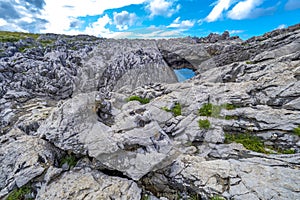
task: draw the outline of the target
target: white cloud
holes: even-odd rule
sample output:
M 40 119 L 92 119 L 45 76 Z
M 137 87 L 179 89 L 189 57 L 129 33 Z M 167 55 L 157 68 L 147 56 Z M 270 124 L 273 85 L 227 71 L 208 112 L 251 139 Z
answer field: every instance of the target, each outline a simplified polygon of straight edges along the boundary
M 209 22 L 213 22 L 217 20 L 222 17 L 223 12 L 229 9 L 230 5 L 232 4 L 233 0 L 218 0 L 218 1 L 215 5 L 211 12 L 209 14 L 205 19 L 205 21 Z
M 175 13 L 179 11 L 181 7 L 179 3 L 174 9 L 173 4 L 173 2 L 172 1 L 162 0 L 152 0 L 147 7 L 147 9 L 151 12 L 150 17 L 152 18 L 155 16 L 165 16 L 170 17 Z
M 172 31 L 164 30 L 151 31 L 147 30 L 149 31 L 141 31 L 144 33 L 132 32 L 117 32 L 113 34 L 113 38 L 120 39 L 126 38 L 135 39 L 165 39 L 179 37 L 184 37 L 184 36 L 181 31 L 177 30 L 170 30 Z
M 112 33 L 113 34 L 108 28 L 105 27 L 109 24 L 111 24 L 111 20 L 107 14 L 106 14 L 91 25 L 85 28 L 84 33 L 97 36 L 104 37 L 112 37 Z
M 158 30 L 160 31 L 156 31 L 148 33 L 143 33 L 135 34 L 136 39 L 137 38 L 148 39 L 155 39 L 170 38 L 181 37 L 183 36 L 181 32 L 182 31 L 174 30 L 169 31 L 165 30 Z
M 49 21 L 49 22 L 46 26 L 45 30 L 41 31 L 44 32 L 65 33 L 69 31 L 70 25 L 72 22 L 72 18 L 75 18 L 90 15 L 88 16 L 102 15 L 105 10 L 110 9 L 119 8 L 130 5 L 135 4 L 142 4 L 148 0 L 114 0 L 106 1 L 84 0 L 61 0 L 57 1 L 51 0 L 45 0 L 45 4 L 44 9 L 42 13 L 45 19 Z
M 7 21 L 1 18 L 0 19 L 0 27 L 3 26 L 7 25 L 8 24 Z
M 285 9 L 288 10 L 293 10 L 300 9 L 300 1 L 298 0 L 288 0 L 288 1 L 285 6 Z
M 274 30 L 279 29 L 283 29 L 287 27 L 287 25 L 286 24 L 282 24 L 280 25 Z
M 37 0 L 33 1 L 25 0 L 7 0 L 3 1 L 0 1 L 0 18 L 2 18 L 3 19 L 1 23 L 1 30 L 18 31 L 25 31 L 38 32 L 41 27 L 45 22 L 46 21 L 42 19 L 41 13 L 40 15 L 40 10 L 43 5 L 43 0 Z
M 173 23 L 166 27 L 169 28 L 179 28 L 186 29 L 190 28 L 194 26 L 195 22 L 190 20 L 186 20 L 180 21 L 180 17 L 176 18 L 173 22 Z
M 228 31 L 230 35 L 237 34 L 245 32 L 244 30 L 228 30 Z
M 227 15 L 230 19 L 231 19 L 239 20 L 253 17 L 255 16 L 251 16 L 253 13 L 255 8 L 263 3 L 263 0 L 247 0 L 240 2 L 235 5 L 232 10 L 229 11 Z
M 119 13 L 115 12 L 113 13 L 114 23 L 119 30 L 127 30 L 130 25 L 131 27 L 134 23 L 136 19 L 136 15 L 133 13 L 128 13 L 127 11 L 123 11 Z

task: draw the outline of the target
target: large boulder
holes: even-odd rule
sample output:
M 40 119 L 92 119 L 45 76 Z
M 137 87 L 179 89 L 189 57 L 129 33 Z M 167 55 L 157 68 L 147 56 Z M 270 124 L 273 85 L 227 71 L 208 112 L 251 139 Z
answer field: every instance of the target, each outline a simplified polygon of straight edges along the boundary
M 70 151 L 76 154 L 89 155 L 111 170 L 118 170 L 136 181 L 149 172 L 167 165 L 171 160 L 169 157 L 176 153 L 172 146 L 172 142 L 161 128 L 156 120 L 159 113 L 166 112 L 156 107 L 146 107 L 136 102 L 125 103 L 121 110 L 115 109 L 115 123 L 110 127 L 98 121 L 96 113 L 93 110 L 95 93 L 80 94 L 64 102 L 61 106 L 54 110 L 50 117 L 42 124 L 38 130 L 40 137 L 44 138 L 52 143 L 57 147 L 66 151 Z M 172 116 L 165 114 L 165 118 L 160 120 L 162 124 Z

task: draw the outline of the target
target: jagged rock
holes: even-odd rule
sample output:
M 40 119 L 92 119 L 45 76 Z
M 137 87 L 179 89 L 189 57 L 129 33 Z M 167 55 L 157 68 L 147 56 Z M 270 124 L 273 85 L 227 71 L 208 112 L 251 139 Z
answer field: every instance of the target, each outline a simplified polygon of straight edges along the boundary
M 0 151 L 0 158 L 1 162 L 0 169 L 0 197 L 2 197 L 12 190 L 17 187 L 19 188 L 26 184 L 30 181 L 44 173 L 48 167 L 55 164 L 55 161 L 60 154 L 59 150 L 55 148 L 46 141 L 43 140 L 36 137 L 26 135 L 21 131 L 13 129 L 5 135 L 0 137 L 1 146 Z
M 79 199 L 77 200 L 86 199 L 92 200 L 97 199 L 126 199 L 141 200 L 141 189 L 132 181 L 122 178 L 115 177 L 111 177 L 100 172 L 86 168 L 82 168 L 84 169 L 71 171 L 63 173 L 60 177 L 58 177 L 47 184 L 43 184 L 42 187 L 38 193 L 36 199 Z

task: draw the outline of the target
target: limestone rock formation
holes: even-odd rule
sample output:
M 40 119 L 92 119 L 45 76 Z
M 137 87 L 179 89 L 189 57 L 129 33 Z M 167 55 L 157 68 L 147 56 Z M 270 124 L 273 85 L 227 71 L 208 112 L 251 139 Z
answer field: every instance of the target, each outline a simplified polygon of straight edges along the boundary
M 132 181 L 116 177 L 111 177 L 100 172 L 92 170 L 88 168 L 83 168 L 83 169 L 66 172 L 62 174 L 59 180 L 46 184 L 42 185 L 41 189 L 37 195 L 36 199 L 74 199 L 78 200 L 87 199 L 91 200 L 114 199 L 126 199 L 139 200 L 141 197 L 141 189 Z
M 212 34 L 204 38 L 185 38 L 165 40 L 119 40 L 99 38 L 84 35 L 70 36 L 50 34 L 40 35 L 36 38 L 23 38 L 14 42 L 4 42 L 0 44 L 0 199 L 19 194 L 24 199 L 208 199 L 216 198 L 233 199 L 300 199 L 300 156 L 300 26 L 296 25 L 285 29 L 276 30 L 244 41 L 225 32 L 221 35 Z M 179 83 L 173 69 L 190 68 L 198 74 L 190 80 Z

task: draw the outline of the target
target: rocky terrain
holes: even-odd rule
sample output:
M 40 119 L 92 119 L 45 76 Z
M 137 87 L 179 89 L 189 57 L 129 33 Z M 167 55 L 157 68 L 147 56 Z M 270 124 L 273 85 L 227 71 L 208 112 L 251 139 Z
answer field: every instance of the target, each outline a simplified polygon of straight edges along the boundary
M 237 37 L 230 37 L 227 31 L 221 35 L 213 34 L 203 38 L 184 38 L 164 40 L 119 40 L 99 38 L 84 35 L 72 36 L 49 34 L 41 35 L 3 32 L 0 36 L 0 199 L 92 199 L 162 199 L 214 199 L 254 199 L 300 199 L 300 28 L 300 24 L 283 29 L 277 30 L 243 41 Z M 196 72 L 196 76 L 184 82 L 178 82 L 173 69 L 189 68 Z

